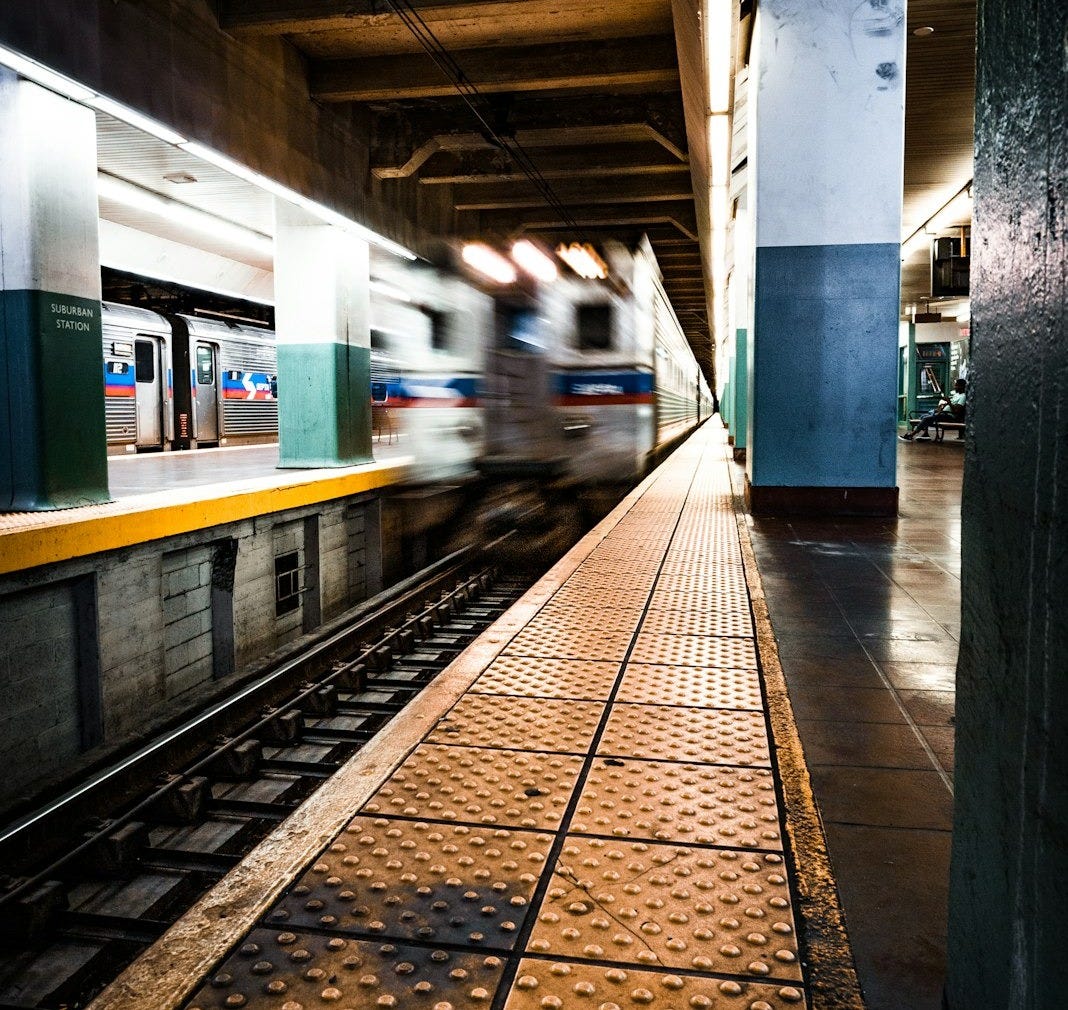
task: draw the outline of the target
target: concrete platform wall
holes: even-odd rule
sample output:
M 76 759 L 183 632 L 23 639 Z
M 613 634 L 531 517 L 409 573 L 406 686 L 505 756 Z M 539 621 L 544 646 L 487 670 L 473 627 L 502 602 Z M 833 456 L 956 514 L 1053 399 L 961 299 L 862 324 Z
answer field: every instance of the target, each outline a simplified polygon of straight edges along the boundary
M 0 782 L 0 809 L 56 779 L 73 774 L 80 764 L 189 711 L 262 658 L 378 591 L 382 585 L 381 500 L 367 495 L 278 513 L 0 578 L 0 685 L 0 759 L 7 771 Z M 281 614 L 276 605 L 276 557 L 296 552 L 296 606 Z M 387 545 L 385 567 L 396 570 Z

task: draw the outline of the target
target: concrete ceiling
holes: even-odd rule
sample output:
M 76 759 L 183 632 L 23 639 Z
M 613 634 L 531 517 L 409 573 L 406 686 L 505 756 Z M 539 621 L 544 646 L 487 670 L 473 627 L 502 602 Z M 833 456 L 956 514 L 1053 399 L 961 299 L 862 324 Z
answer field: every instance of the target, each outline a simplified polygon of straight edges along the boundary
M 667 294 L 700 361 L 711 371 L 711 344 L 672 13 L 672 0 L 595 0 L 575 5 L 543 0 L 408 0 L 410 6 L 479 92 L 475 101 L 485 120 L 481 124 L 449 78 L 386 0 L 223 0 L 219 5 L 220 26 L 237 37 L 284 35 L 305 56 L 309 93 L 320 103 L 360 103 L 375 117 L 372 183 L 385 198 L 397 180 L 416 180 L 419 188 L 449 193 L 458 233 L 503 241 L 524 234 L 549 242 L 614 238 L 632 242 L 647 233 L 660 262 Z M 522 171 L 513 152 L 518 144 L 551 189 L 552 198 Z
M 522 233 L 551 242 L 614 237 L 631 243 L 647 233 L 661 265 L 666 290 L 697 357 L 710 374 L 713 358 L 702 242 L 708 200 L 694 202 L 694 185 L 707 184 L 707 138 L 694 124 L 704 122 L 699 52 L 695 55 L 697 0 L 599 0 L 575 5 L 548 0 L 410 0 L 407 4 L 476 89 L 482 123 L 388 0 L 218 0 L 219 23 L 226 32 L 255 46 L 264 36 L 283 37 L 302 54 L 310 97 L 320 103 L 352 105 L 372 120 L 371 188 L 385 202 L 396 202 L 399 187 L 452 207 L 452 225 L 461 236 L 506 240 Z M 975 0 L 909 0 L 903 236 L 912 232 L 971 178 L 974 90 Z M 101 169 L 264 232 L 271 231 L 254 196 L 246 214 L 208 204 L 206 188 L 152 183 L 163 170 L 187 169 L 205 179 L 204 166 L 158 164 L 155 151 L 138 149 L 130 172 L 124 166 L 130 136 L 103 131 Z M 929 296 L 929 267 L 921 252 L 902 266 L 902 304 L 919 303 Z M 543 184 L 533 182 L 517 161 L 516 150 L 535 165 Z M 736 32 L 736 51 L 744 54 L 747 22 L 741 21 Z M 209 195 L 228 196 L 223 181 Z M 936 31 L 917 37 L 915 29 L 930 26 Z M 680 81 L 679 52 L 686 70 Z M 688 151 L 701 154 L 692 165 Z

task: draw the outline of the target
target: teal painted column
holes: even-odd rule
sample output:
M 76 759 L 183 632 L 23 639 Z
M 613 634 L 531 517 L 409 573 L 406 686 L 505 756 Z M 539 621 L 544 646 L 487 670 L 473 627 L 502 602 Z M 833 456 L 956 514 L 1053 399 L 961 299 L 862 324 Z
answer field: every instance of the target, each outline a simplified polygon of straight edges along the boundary
M 747 448 L 748 410 L 748 331 L 744 328 L 736 328 L 735 333 L 735 351 L 732 361 L 733 368 L 732 385 L 734 391 L 733 410 L 735 426 L 732 430 L 734 437 L 735 458 L 740 460 Z
M 276 201 L 275 278 L 278 359 L 280 467 L 291 468 L 345 466 L 371 462 L 369 250 L 366 242 L 281 200 Z
M 899 291 L 904 112 L 905 0 L 834 0 L 800 5 L 793 0 L 764 0 L 756 6 L 749 89 L 748 185 L 754 221 L 754 300 L 750 339 L 752 365 L 747 444 L 747 501 L 754 512 L 789 514 L 895 514 L 897 507 L 896 463 Z
M 0 68 L 0 395 L 0 511 L 44 511 L 109 501 L 106 452 L 96 181 L 95 113 Z

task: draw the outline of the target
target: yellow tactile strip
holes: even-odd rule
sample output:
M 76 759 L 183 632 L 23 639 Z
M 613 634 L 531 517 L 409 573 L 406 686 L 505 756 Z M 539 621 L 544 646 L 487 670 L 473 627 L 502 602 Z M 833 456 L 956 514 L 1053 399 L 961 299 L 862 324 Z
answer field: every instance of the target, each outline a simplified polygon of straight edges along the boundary
M 284 929 L 325 928 L 339 933 L 449 944 L 464 944 L 501 950 L 512 949 L 555 836 L 542 833 L 360 816 L 353 821 L 320 859 L 300 878 L 267 919 L 268 926 Z
M 583 761 L 575 756 L 479 748 L 463 748 L 424 744 L 417 748 L 363 808 L 370 813 L 463 822 L 537 828 L 558 827 L 575 785 Z
M 796 986 L 749 982 L 645 970 L 526 958 L 520 963 L 515 983 L 508 995 L 504 1010 L 569 1010 L 576 1007 L 588 1007 L 592 1010 L 617 1010 L 652 1007 L 656 1010 L 786 1010 L 804 1003 L 804 992 Z
M 616 698 L 619 702 L 688 706 L 709 709 L 744 709 L 759 710 L 764 706 L 757 670 L 718 670 L 696 667 L 647 664 L 627 664 Z M 678 717 L 679 726 L 685 725 L 685 719 Z
M 747 766 L 770 767 L 769 747 L 762 712 L 722 711 L 706 708 L 692 708 L 629 704 L 618 704 L 613 708 L 598 747 L 598 754 Z
M 444 1010 L 443 1001 L 454 1010 L 487 1010 L 500 983 L 504 962 L 495 954 L 469 953 L 267 929 L 258 929 L 251 933 L 244 944 L 189 1002 L 188 1010 L 224 1010 L 256 1005 L 288 1010 L 316 1007 L 363 1008 L 423 1007 Z
M 501 656 L 491 664 L 470 689 L 475 693 L 524 695 L 548 698 L 577 699 L 608 699 L 618 676 L 618 663 L 567 660 L 539 657 Z
M 689 667 L 695 666 L 722 669 L 757 669 L 755 646 L 752 640 L 739 638 L 666 634 L 659 634 L 643 630 L 638 636 L 630 656 L 631 662 L 673 665 Z
M 739 848 L 781 850 L 779 815 L 772 775 L 766 770 L 724 768 L 720 766 L 602 758 L 595 761 L 589 771 L 568 830 L 573 833 L 728 846 Z
M 443 714 L 366 802 L 354 821 L 267 914 L 266 924 L 326 936 L 376 960 L 364 988 L 329 997 L 339 1004 L 457 1010 L 461 1007 L 617 1010 L 635 1003 L 665 1008 L 775 1010 L 805 1001 L 749 605 L 727 482 L 696 439 L 667 464 L 572 576 L 530 596 L 537 602 L 518 619 L 497 625 L 496 649 L 463 697 Z M 468 963 L 432 977 L 439 944 Z M 309 990 L 300 1009 L 321 1004 L 325 996 Z
M 603 703 L 518 696 L 502 696 L 467 694 L 440 720 L 437 727 L 426 739 L 431 743 L 518 749 L 584 754 L 588 751 L 604 710 Z
M 527 949 L 538 954 L 577 960 L 611 961 L 643 967 L 657 966 L 792 980 L 801 979 L 789 892 L 781 855 L 568 836 L 538 914 Z

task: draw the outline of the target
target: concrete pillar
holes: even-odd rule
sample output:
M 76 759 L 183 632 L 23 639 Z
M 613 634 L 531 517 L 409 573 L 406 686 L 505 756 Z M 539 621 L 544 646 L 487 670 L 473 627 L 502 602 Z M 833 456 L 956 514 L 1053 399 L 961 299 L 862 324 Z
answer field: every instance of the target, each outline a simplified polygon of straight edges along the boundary
M 1068 476 L 1064 456 L 1068 441 L 1068 342 L 1065 338 L 1068 266 L 1068 148 L 1065 144 L 1065 39 L 1068 35 L 1068 6 L 980 0 L 978 14 L 971 340 L 965 474 L 962 510 L 962 632 L 956 692 L 955 811 L 951 870 L 947 998 L 950 1010 L 1028 1010 L 1067 1004 L 1068 960 L 1064 954 L 1064 916 L 1068 891 L 1068 601 Z
M 747 453 L 747 497 L 753 512 L 807 512 L 821 514 L 892 514 L 896 512 L 896 393 L 904 102 L 904 0 L 825 0 L 819 4 L 782 0 L 763 0 L 757 7 L 749 92 L 749 161 L 755 223 L 755 275 Z
M 0 69 L 0 512 L 57 509 L 108 501 L 97 220 L 95 119 L 92 111 Z
M 278 345 L 280 467 L 332 467 L 371 462 L 369 249 L 366 242 L 280 199 L 276 203 L 275 268 L 276 325 Z

